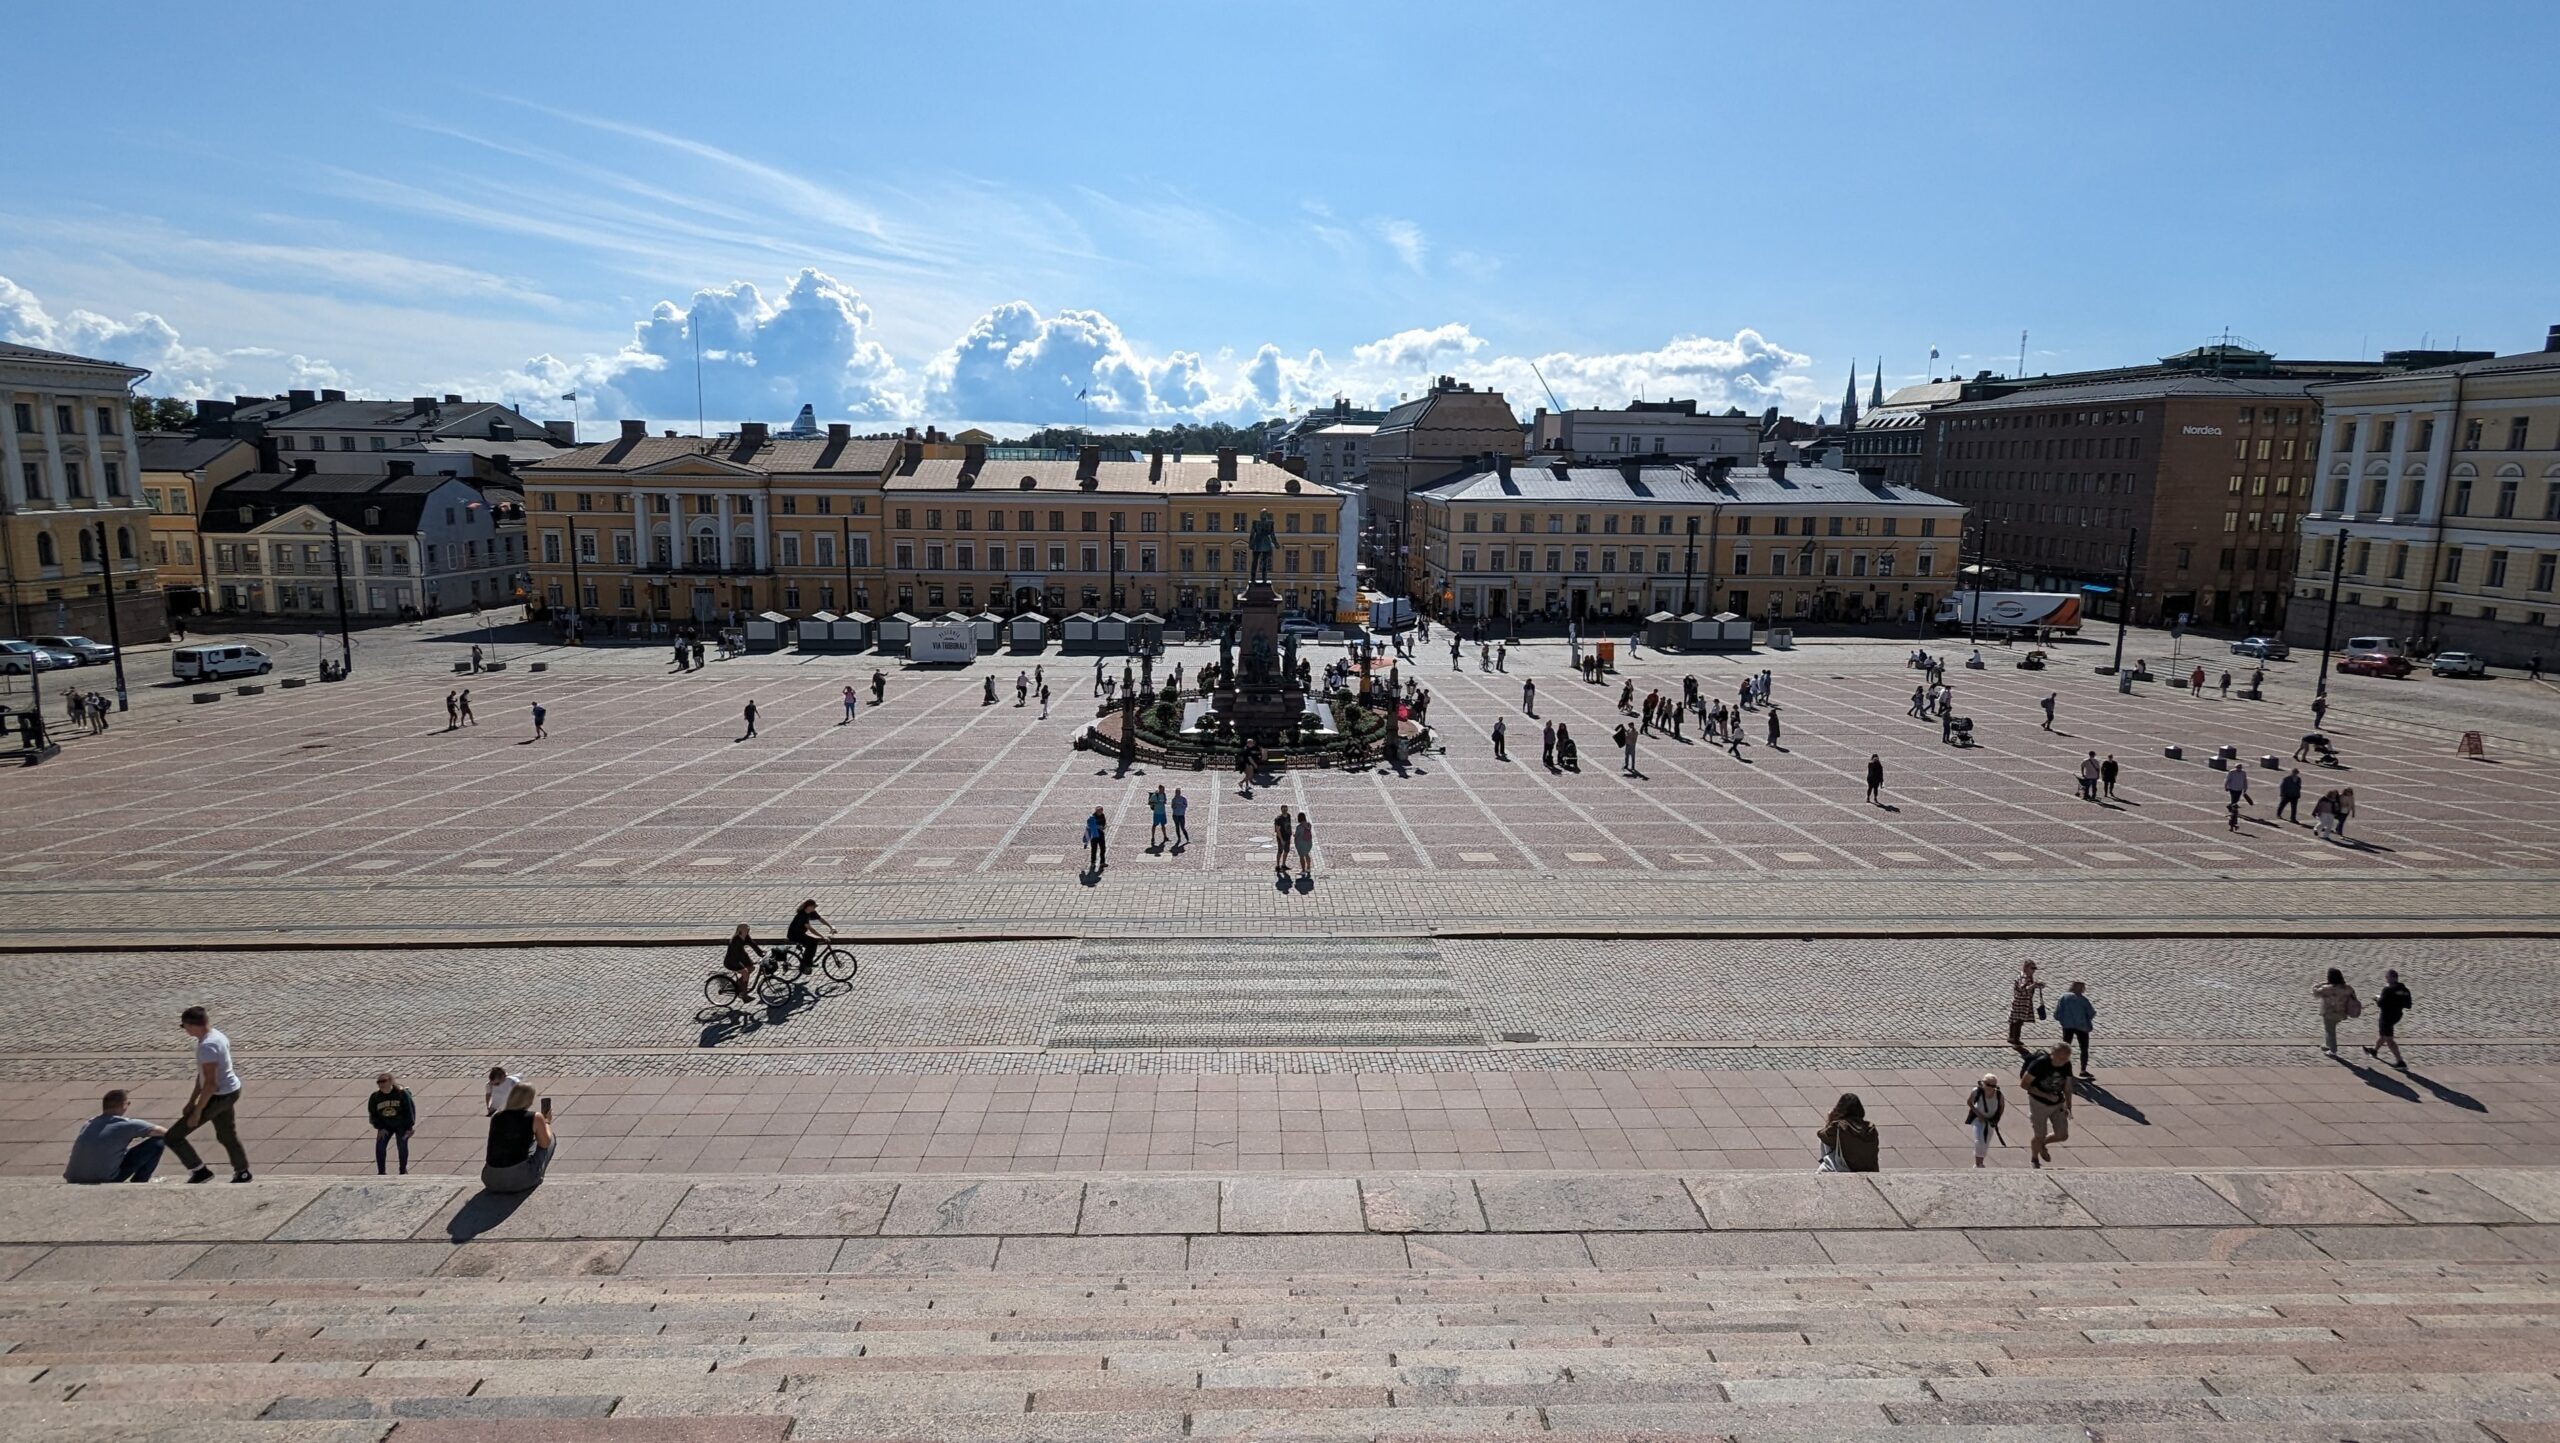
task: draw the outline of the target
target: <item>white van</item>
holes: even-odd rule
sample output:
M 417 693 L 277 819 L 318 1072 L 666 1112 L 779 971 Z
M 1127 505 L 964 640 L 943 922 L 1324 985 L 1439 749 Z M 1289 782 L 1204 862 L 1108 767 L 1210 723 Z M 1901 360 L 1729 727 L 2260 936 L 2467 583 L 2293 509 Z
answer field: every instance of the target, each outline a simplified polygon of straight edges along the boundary
M 2400 639 L 2394 637 L 2367 636 L 2349 638 L 2345 644 L 2345 654 L 2350 657 L 2365 656 L 2398 656 L 2405 653 L 2405 648 Z
M 177 648 L 171 654 L 172 675 L 179 681 L 200 681 L 240 675 L 264 674 L 272 669 L 272 659 L 255 646 L 233 643 L 194 645 Z

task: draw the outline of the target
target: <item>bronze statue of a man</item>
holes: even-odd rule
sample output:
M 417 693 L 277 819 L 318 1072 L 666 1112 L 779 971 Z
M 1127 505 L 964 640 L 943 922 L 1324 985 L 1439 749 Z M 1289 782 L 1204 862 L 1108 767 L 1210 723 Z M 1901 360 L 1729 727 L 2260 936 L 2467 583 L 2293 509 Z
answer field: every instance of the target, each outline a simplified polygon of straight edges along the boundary
M 1270 581 L 1277 541 L 1276 532 L 1271 512 L 1266 508 L 1261 510 L 1251 529 L 1249 542 L 1252 558 L 1252 565 L 1249 581 Z

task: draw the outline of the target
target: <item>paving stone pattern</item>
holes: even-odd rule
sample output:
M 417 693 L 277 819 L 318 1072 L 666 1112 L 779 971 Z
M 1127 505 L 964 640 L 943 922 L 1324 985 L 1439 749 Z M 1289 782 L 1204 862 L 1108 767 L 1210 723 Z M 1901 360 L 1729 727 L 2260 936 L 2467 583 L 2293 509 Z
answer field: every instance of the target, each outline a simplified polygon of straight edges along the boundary
M 2489 1169 L 2418 1177 L 2265 1172 L 1834 1177 L 1592 1175 L 1560 1182 L 1459 1175 L 1222 1179 L 1153 1226 L 1094 1212 L 1111 1179 L 1025 1189 L 1009 1178 L 554 1180 L 525 1200 L 495 1203 L 456 1184 L 259 1183 L 240 1190 L 102 1189 L 95 1206 L 64 1210 L 58 1185 L 0 1186 L 0 1388 L 11 1438 L 567 1440 L 1061 1440 L 1226 1437 L 1358 1443 L 1554 1434 L 1585 1439 L 2277 1443 L 2541 1443 L 2560 1422 L 2560 1383 L 2546 1335 L 2560 1318 L 2560 1195 L 2547 1172 Z M 2443 1224 L 2392 1205 L 2443 1190 L 2509 1208 L 2505 1220 Z M 407 1241 L 278 1241 L 315 1212 L 367 1239 L 427 1217 Z M 172 1193 L 204 1216 L 197 1242 L 155 1245 Z M 2197 1197 L 2229 1210 L 2195 1224 Z
M 1747 668 L 1772 667 L 1788 740 L 1732 758 L 1695 742 L 1647 741 L 1639 780 L 1606 765 L 1616 690 L 1571 681 L 1559 645 L 1519 650 L 1509 675 L 1417 667 L 1451 747 L 1408 774 L 1296 773 L 1252 799 L 1218 773 L 1120 776 L 1067 744 L 1078 719 L 978 703 L 980 669 L 1011 677 L 1010 657 L 953 674 L 895 670 L 889 703 L 840 728 L 835 692 L 883 661 L 765 656 L 664 676 L 653 653 L 590 651 L 557 657 L 558 672 L 470 678 L 482 725 L 446 733 L 439 690 L 458 679 L 389 667 L 335 686 L 149 713 L 10 783 L 13 854 L 0 865 L 0 938 L 177 941 L 228 936 L 574 938 L 599 932 L 715 936 L 737 917 L 777 918 L 815 892 L 846 922 L 923 937 L 1028 930 L 1076 935 L 1149 927 L 1185 933 L 1513 928 L 1661 931 L 1708 926 L 2346 929 L 2415 914 L 2442 925 L 2552 925 L 2560 915 L 2560 764 L 2530 754 L 2459 763 L 2449 755 L 2468 693 L 2448 692 L 2439 734 L 2357 726 L 2358 705 L 2388 685 L 2342 678 L 2333 722 L 2354 770 L 2310 779 L 2358 788 L 2355 846 L 2319 844 L 2305 828 L 2267 822 L 2274 780 L 2241 835 L 2224 830 L 2213 747 L 2289 755 L 2303 724 L 2294 702 L 2191 701 L 2151 687 L 2125 698 L 2085 670 L 2092 648 L 2051 672 L 1958 672 L 1958 708 L 1981 721 L 1987 746 L 1965 753 L 1937 745 L 1934 726 L 1903 715 L 1912 677 L 1881 646 L 1742 658 L 1636 656 L 1627 666 L 1640 694 L 1695 673 L 1718 696 Z M 1266 825 L 1280 801 L 1317 818 L 1319 865 L 1312 887 L 1271 887 Z M 1542 769 L 1518 683 L 1540 680 L 1539 716 L 1569 723 L 1594 759 L 1580 775 Z M 1162 781 L 1191 791 L 1193 846 L 1149 853 L 1143 794 Z M 2068 771 L 2092 747 L 2128 765 L 2120 802 L 2074 799 Z M 1114 864 L 1096 886 L 1079 880 L 1081 818 L 1099 803 L 1114 821 Z M 1861 773 L 1870 750 L 1886 758 L 1890 811 L 1864 805 Z M 1511 720 L 1516 761 L 1496 764 L 1480 739 L 1496 714 Z M 536 698 L 550 707 L 552 739 L 529 746 L 521 713 Z M 2037 699 L 2063 693 L 2062 733 L 2036 730 Z M 1085 671 L 1054 656 L 1041 662 L 1073 701 Z M 740 743 L 736 714 L 750 696 L 764 713 L 760 737 Z

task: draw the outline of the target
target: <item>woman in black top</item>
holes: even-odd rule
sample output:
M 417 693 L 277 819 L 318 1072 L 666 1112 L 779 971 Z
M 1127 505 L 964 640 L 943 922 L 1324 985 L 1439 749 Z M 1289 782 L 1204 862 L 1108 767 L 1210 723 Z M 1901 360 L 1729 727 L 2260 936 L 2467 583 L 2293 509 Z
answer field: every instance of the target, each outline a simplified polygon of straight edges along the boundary
M 377 1077 L 377 1090 L 368 1098 L 368 1116 L 377 1133 L 376 1144 L 377 1174 L 387 1173 L 389 1147 L 396 1139 L 401 1175 L 408 1173 L 410 1137 L 416 1122 L 416 1109 L 413 1096 L 407 1089 L 398 1087 L 393 1074 L 385 1073 Z
M 491 1116 L 482 1184 L 485 1190 L 502 1193 L 527 1193 L 540 1184 L 554 1151 L 555 1137 L 548 1113 L 533 1111 L 536 1095 L 532 1085 L 519 1083 L 512 1089 L 505 1108 Z
M 741 922 L 737 926 L 727 944 L 722 967 L 730 974 L 736 997 L 742 1002 L 751 999 L 754 972 L 757 964 L 755 953 L 758 946 L 747 923 Z

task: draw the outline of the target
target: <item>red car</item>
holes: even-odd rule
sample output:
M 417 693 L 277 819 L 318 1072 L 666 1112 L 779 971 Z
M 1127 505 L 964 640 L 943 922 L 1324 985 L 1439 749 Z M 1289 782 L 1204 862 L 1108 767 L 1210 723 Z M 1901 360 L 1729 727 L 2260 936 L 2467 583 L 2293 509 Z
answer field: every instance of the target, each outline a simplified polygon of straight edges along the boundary
M 2394 653 L 2365 653 L 2347 656 L 2336 664 L 2339 673 L 2370 675 L 2398 678 L 2409 676 L 2415 668 L 2405 656 Z

